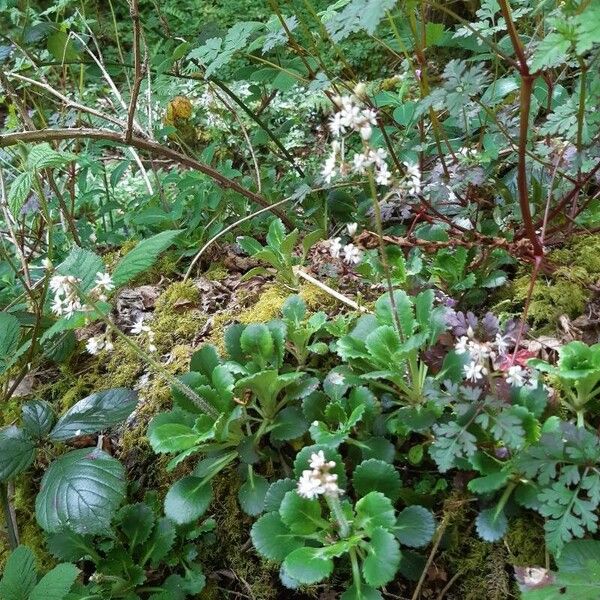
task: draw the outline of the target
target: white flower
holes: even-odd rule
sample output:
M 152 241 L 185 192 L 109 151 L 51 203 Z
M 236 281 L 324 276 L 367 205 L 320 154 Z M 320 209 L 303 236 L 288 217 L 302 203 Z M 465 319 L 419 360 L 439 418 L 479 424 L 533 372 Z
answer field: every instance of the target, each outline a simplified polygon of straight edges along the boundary
M 157 347 L 153 344 L 149 344 L 148 347 L 148 351 L 151 352 L 155 352 L 157 351 Z
M 514 365 L 508 368 L 508 373 L 506 379 L 507 383 L 511 385 L 517 387 L 522 387 L 525 381 L 525 376 L 526 372 L 520 365 Z
M 348 223 L 346 226 L 348 233 L 350 236 L 354 236 L 355 235 L 357 231 L 358 225 L 357 223 Z
M 49 271 L 51 271 L 53 268 L 53 264 L 48 258 L 44 258 L 41 263 L 43 268 Z
M 329 124 L 329 128 L 332 133 L 335 137 L 338 137 L 344 133 L 345 133 L 346 129 L 342 122 L 342 115 L 338 112 L 333 115 L 330 120 Z
M 95 287 L 102 289 L 106 291 L 112 291 L 115 287 L 111 275 L 107 273 L 98 272 L 96 276 L 95 283 Z
M 353 157 L 353 168 L 356 174 L 365 175 L 367 169 L 371 163 L 370 157 L 362 153 L 356 153 Z
M 377 184 L 384 186 L 390 185 L 391 181 L 391 174 L 387 165 L 388 164 L 381 164 L 378 168 L 376 175 L 376 180 Z
M 92 337 L 88 339 L 86 345 L 86 349 L 89 354 L 95 355 L 103 348 L 104 344 L 102 338 Z
M 346 245 L 343 249 L 344 257 L 344 261 L 348 264 L 358 264 L 361 259 L 361 253 L 360 249 L 355 246 L 351 243 Z
M 472 358 L 478 362 L 483 363 L 490 355 L 490 350 L 486 344 L 482 343 L 473 340 L 468 343 L 469 352 Z
M 467 351 L 467 347 L 469 340 L 470 339 L 466 336 L 461 336 L 458 341 L 455 345 L 455 350 L 456 354 L 460 354 L 458 355 L 465 354 Z
M 365 141 L 367 141 L 371 138 L 372 134 L 372 126 L 367 124 L 362 126 L 359 131 L 362 139 Z
M 483 378 L 483 376 L 487 374 L 487 369 L 482 365 L 474 361 L 472 361 L 463 367 L 465 374 L 466 379 L 470 380 L 474 383 Z
M 304 470 L 298 482 L 297 489 L 297 493 L 302 497 L 309 499 L 313 499 L 324 493 L 324 490 L 319 479 L 315 478 L 312 470 Z
M 51 309 L 52 311 L 55 315 L 60 316 L 63 314 L 63 305 L 62 301 L 60 297 L 56 296 L 53 301 Z
M 336 175 L 336 157 L 333 153 L 325 162 L 321 171 L 321 174 L 325 182 L 329 184 Z
M 337 237 L 330 240 L 330 247 L 329 245 L 330 255 L 334 258 L 339 258 L 342 249 L 341 238 Z
M 329 472 L 337 464 L 333 461 L 327 461 L 323 451 L 312 454 L 309 463 L 311 468 L 303 471 L 297 485 L 297 493 L 301 496 L 309 499 L 313 499 L 323 494 L 332 495 L 338 495 L 342 493 L 337 483 L 338 476 Z
M 106 340 L 105 345 L 105 350 L 109 351 L 109 352 L 114 350 L 114 346 L 113 344 L 110 340 Z
M 501 355 L 505 354 L 509 347 L 509 345 L 505 338 L 499 333 L 497 333 L 495 337 L 495 343 L 498 353 Z
M 321 450 L 316 453 L 312 453 L 309 463 L 311 469 L 320 469 L 326 465 L 327 463 L 326 459 L 322 450 Z M 333 466 L 335 466 L 335 462 L 334 464 Z
M 139 334 L 148 329 L 143 325 L 144 319 L 140 316 L 138 319 L 131 328 L 131 333 L 135 335 L 139 335 Z

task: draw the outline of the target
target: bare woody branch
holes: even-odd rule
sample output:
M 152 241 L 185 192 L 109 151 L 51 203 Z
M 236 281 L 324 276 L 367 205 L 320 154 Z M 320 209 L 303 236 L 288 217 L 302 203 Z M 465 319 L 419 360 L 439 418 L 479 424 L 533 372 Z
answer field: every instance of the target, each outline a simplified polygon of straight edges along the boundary
M 214 180 L 220 187 L 234 191 L 247 198 L 260 206 L 272 208 L 272 212 L 281 218 L 288 227 L 292 227 L 292 222 L 286 214 L 279 209 L 271 207 L 271 203 L 263 196 L 247 189 L 235 181 L 227 177 L 214 168 L 191 157 L 153 141 L 133 135 L 127 143 L 122 133 L 104 129 L 72 128 L 64 129 L 49 129 L 33 131 L 24 131 L 5 134 L 0 134 L 0 148 L 13 146 L 19 143 L 38 142 L 46 142 L 60 140 L 86 139 L 111 141 L 116 144 L 127 145 L 148 152 L 153 155 L 170 159 L 179 164 L 200 172 Z

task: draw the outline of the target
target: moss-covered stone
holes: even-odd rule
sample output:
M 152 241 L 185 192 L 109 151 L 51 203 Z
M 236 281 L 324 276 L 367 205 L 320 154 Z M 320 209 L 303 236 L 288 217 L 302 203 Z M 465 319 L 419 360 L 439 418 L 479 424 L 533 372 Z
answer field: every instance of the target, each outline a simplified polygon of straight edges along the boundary
M 590 286 L 597 283 L 600 278 L 600 235 L 576 236 L 563 248 L 551 252 L 548 256 L 548 263 L 554 266 L 552 275 L 540 274 L 534 286 L 529 309 L 529 316 L 535 325 L 555 324 L 558 318 L 563 314 L 573 318 L 581 315 L 592 294 Z M 531 275 L 522 274 L 514 280 L 511 290 L 511 298 L 524 304 L 528 295 L 531 281 Z

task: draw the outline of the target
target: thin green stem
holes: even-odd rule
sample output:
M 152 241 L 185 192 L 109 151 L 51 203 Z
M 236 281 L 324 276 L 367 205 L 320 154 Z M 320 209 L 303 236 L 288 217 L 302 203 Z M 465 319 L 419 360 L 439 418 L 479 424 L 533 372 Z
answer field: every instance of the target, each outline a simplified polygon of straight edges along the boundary
M 7 530 L 9 545 L 13 551 L 19 544 L 19 538 L 17 526 L 13 518 L 13 514 L 9 498 L 8 487 L 8 483 L 0 483 L 0 502 L 4 514 L 4 518 Z

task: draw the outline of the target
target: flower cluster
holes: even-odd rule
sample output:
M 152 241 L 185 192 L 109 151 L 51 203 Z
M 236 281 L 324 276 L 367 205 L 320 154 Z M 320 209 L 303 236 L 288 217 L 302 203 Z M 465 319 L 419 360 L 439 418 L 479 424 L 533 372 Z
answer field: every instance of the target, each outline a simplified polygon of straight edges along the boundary
M 383 148 L 375 149 L 369 145 L 373 130 L 373 126 L 377 124 L 377 112 L 370 108 L 361 107 L 358 103 L 358 98 L 349 96 L 337 97 L 333 99 L 334 103 L 338 109 L 330 119 L 329 128 L 335 138 L 331 147 L 331 151 L 322 168 L 321 174 L 326 183 L 330 183 L 338 175 L 347 175 L 351 173 L 363 175 L 372 169 L 377 185 L 390 186 L 392 179 L 391 173 L 386 162 L 388 155 Z M 345 141 L 344 136 L 354 132 L 359 133 L 363 142 L 363 151 L 354 153 L 351 160 L 347 160 L 345 154 Z
M 314 499 L 321 495 L 337 496 L 343 493 L 337 483 L 338 476 L 329 472 L 337 464 L 333 461 L 327 461 L 322 450 L 317 453 L 313 453 L 310 460 L 310 469 L 304 470 L 298 482 L 297 489 L 297 493 L 302 497 L 309 499 Z
M 79 296 L 78 287 L 82 280 L 74 276 L 69 276 L 55 275 L 50 280 L 49 286 L 54 295 L 52 306 L 52 311 L 56 316 L 70 318 L 77 312 L 88 309 L 82 303 Z
M 92 307 L 81 302 L 79 288 L 81 284 L 81 279 L 71 275 L 54 275 L 50 280 L 50 288 L 54 295 L 52 306 L 52 312 L 59 317 L 71 318 L 76 312 L 89 312 L 93 310 Z M 108 273 L 104 273 L 98 272 L 96 275 L 95 284 L 88 294 L 91 298 L 106 302 L 108 292 L 112 291 L 115 287 L 111 277 Z
M 147 348 L 149 352 L 156 352 L 157 348 L 154 344 L 155 334 L 151 328 L 147 325 L 144 325 L 144 320 L 141 315 L 134 324 L 130 330 L 132 334 L 136 335 L 140 335 L 144 334 L 147 339 L 148 344 Z
M 533 388 L 537 387 L 538 382 L 534 374 L 512 359 L 508 352 L 512 340 L 509 336 L 496 333 L 492 341 L 483 342 L 476 339 L 473 328 L 469 326 L 465 335 L 460 336 L 454 347 L 457 354 L 468 354 L 471 360 L 463 367 L 465 378 L 471 382 L 476 383 L 481 380 L 492 371 L 500 371 L 505 373 L 505 380 L 510 386 L 521 387 L 525 385 Z
M 360 249 L 352 243 L 342 244 L 342 237 L 336 237 L 329 240 L 329 250 L 332 257 L 337 259 L 341 258 L 349 265 L 357 264 L 361 261 L 362 253 Z M 349 236 L 355 236 L 358 227 L 357 223 L 350 223 L 346 225 Z
M 350 131 L 359 132 L 363 141 L 368 141 L 372 135 L 372 127 L 377 124 L 377 113 L 373 109 L 360 107 L 355 102 L 355 98 L 348 96 L 337 96 L 333 98 L 334 104 L 338 107 L 338 111 L 331 117 L 329 124 L 329 128 L 334 136 L 338 138 L 341 137 Z

